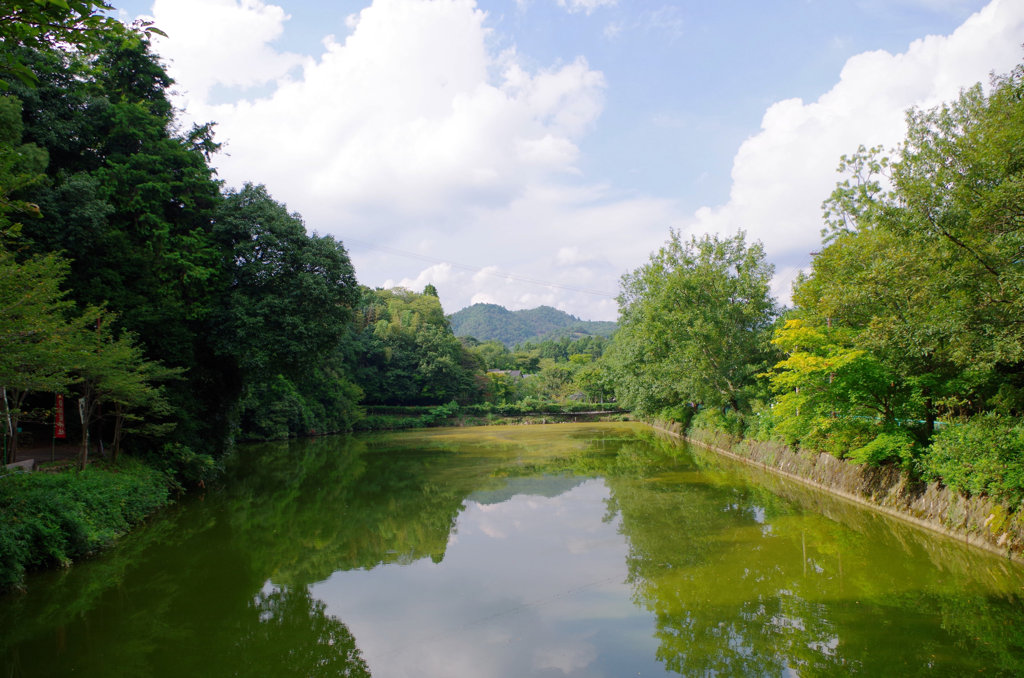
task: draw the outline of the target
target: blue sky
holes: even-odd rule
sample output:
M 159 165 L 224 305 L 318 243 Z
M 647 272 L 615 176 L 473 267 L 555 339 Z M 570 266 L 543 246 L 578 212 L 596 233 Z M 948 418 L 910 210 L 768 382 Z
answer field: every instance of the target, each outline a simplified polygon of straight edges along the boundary
M 264 182 L 273 195 L 304 216 L 308 229 L 337 237 L 349 248 L 361 283 L 373 286 L 436 284 L 447 313 L 481 300 L 521 309 L 547 303 L 586 319 L 615 319 L 618 278 L 644 263 L 675 227 L 687 235 L 744 231 L 763 242 L 777 270 L 775 291 L 785 302 L 790 282 L 818 244 L 820 204 L 836 181 L 837 158 L 863 144 L 895 147 L 901 138 L 903 113 L 910 106 L 932 107 L 993 72 L 1005 72 L 1022 60 L 1024 4 L 1010 0 L 810 0 L 691 2 L 604 0 L 335 0 L 158 0 L 115 3 L 125 18 L 149 14 L 170 37 L 155 44 L 175 78 L 183 120 L 214 121 L 227 152 L 215 161 L 228 186 Z

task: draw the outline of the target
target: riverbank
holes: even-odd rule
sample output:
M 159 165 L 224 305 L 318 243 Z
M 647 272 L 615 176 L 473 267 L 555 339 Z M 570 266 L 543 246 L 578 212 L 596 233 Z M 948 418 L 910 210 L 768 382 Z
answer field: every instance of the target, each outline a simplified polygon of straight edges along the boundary
M 1024 562 L 1024 515 L 986 497 L 969 498 L 938 484 L 911 480 L 895 466 L 879 467 L 852 464 L 828 454 L 794 450 L 780 443 L 739 439 L 723 432 L 702 430 L 684 431 L 679 423 L 656 420 L 648 422 L 655 429 L 709 449 L 726 456 L 830 493 L 916 525 L 1020 562 Z
M 5 518 L 0 524 L 0 592 L 20 586 L 26 572 L 70 565 L 74 561 L 103 549 L 159 509 L 170 503 L 170 485 L 166 476 L 158 470 L 130 458 L 117 464 L 97 463 L 80 472 L 17 472 L 0 475 L 0 512 Z

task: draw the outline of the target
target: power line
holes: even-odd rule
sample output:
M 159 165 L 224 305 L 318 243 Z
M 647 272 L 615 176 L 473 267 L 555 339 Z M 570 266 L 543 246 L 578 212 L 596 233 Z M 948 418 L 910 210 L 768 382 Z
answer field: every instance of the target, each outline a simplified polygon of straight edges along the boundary
M 360 246 L 431 263 L 443 264 L 456 268 L 479 274 L 545 287 L 551 287 L 615 299 L 617 295 L 605 291 L 569 285 L 506 273 L 491 271 L 487 269 L 406 251 L 387 246 L 379 245 L 356 239 L 346 237 L 343 242 L 360 244 Z

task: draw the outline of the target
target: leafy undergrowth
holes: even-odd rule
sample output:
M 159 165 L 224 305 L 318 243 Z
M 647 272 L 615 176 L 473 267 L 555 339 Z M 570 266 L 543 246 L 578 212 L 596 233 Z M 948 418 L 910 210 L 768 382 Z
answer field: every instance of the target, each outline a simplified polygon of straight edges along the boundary
M 5 516 L 0 526 L 0 591 L 18 586 L 28 571 L 67 564 L 107 546 L 154 511 L 170 502 L 168 481 L 162 472 L 129 459 L 116 465 L 93 466 L 81 472 L 41 473 L 18 473 L 0 476 L 0 515 Z

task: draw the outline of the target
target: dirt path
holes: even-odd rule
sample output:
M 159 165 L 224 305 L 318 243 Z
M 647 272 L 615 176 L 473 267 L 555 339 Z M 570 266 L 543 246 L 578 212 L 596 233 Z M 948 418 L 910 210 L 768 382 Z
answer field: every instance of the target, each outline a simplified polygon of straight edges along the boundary
M 52 449 L 50 445 L 45 446 L 37 445 L 23 446 L 18 449 L 15 462 L 24 462 L 28 460 L 33 460 L 37 466 L 40 464 L 50 462 L 51 460 L 58 461 L 72 460 L 77 459 L 78 451 L 78 445 L 71 445 L 64 443 L 56 444 Z

